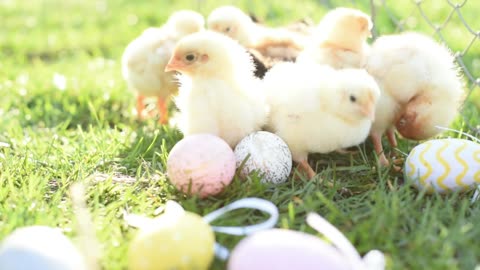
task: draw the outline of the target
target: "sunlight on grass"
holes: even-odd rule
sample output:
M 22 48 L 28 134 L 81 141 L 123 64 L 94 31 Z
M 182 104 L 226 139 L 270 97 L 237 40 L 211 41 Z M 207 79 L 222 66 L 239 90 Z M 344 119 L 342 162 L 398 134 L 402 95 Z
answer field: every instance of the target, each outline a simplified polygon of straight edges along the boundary
M 480 238 L 480 208 L 478 204 L 468 205 L 472 192 L 444 196 L 420 194 L 404 181 L 402 174 L 377 168 L 372 146 L 369 142 L 358 147 L 359 154 L 313 155 L 321 178 L 330 180 L 335 185 L 332 189 L 319 181 L 291 181 L 275 186 L 262 184 L 255 174 L 244 182 L 237 178 L 221 196 L 204 200 L 186 197 L 175 190 L 166 179 L 165 168 L 168 152 L 182 136 L 175 128 L 159 126 L 154 119 L 139 123 L 134 114 L 133 93 L 128 90 L 120 71 L 120 57 L 126 45 L 148 26 L 160 26 L 174 10 L 186 8 L 197 10 L 206 15 L 217 6 L 234 3 L 258 17 L 268 25 L 280 25 L 307 17 L 317 22 L 329 8 L 340 5 L 356 7 L 370 14 L 370 1 L 351 0 L 265 1 L 243 0 L 163 0 L 159 1 L 97 0 L 75 1 L 46 0 L 38 1 L 0 0 L 0 16 L 2 23 L 0 40 L 0 239 L 19 226 L 35 224 L 58 226 L 75 240 L 77 235 L 71 203 L 67 198 L 68 188 L 73 182 L 82 181 L 88 184 L 88 202 L 103 251 L 101 263 L 104 269 L 125 269 L 128 245 L 136 230 L 128 227 L 121 217 L 124 211 L 152 216 L 154 210 L 170 199 L 180 201 L 186 209 L 202 215 L 237 199 L 249 196 L 262 197 L 273 201 L 279 208 L 281 215 L 277 226 L 315 233 L 304 223 L 307 211 L 318 212 L 343 231 L 362 254 L 374 248 L 385 251 L 392 269 L 473 269 L 479 262 L 480 247 L 472 239 Z M 416 1 L 377 1 L 376 26 L 379 34 L 398 32 L 400 28 L 390 20 L 395 17 L 405 30 L 414 30 L 434 35 L 434 31 L 421 16 Z M 452 126 L 478 136 L 480 113 L 480 88 L 467 87 L 473 91 L 461 114 Z M 452 14 L 452 20 L 441 31 L 453 52 L 462 52 L 473 38 L 456 14 Z M 434 24 L 441 25 L 452 9 L 445 1 L 422 1 L 421 7 Z M 463 57 L 466 66 L 475 78 L 480 77 L 480 41 L 478 37 Z M 460 11 L 473 30 L 480 31 L 479 1 L 469 0 Z M 256 213 L 247 216 L 240 214 L 218 221 L 218 225 L 239 224 L 260 220 L 264 217 Z M 241 238 L 217 234 L 217 241 L 231 249 Z M 398 150 L 407 153 L 418 143 L 402 140 Z M 216 261 L 212 269 L 225 269 L 224 263 Z

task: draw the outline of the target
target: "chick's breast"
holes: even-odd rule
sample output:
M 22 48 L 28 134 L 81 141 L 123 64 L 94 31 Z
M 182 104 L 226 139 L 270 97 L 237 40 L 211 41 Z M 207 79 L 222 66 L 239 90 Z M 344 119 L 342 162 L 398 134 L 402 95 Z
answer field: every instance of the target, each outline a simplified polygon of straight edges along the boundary
M 246 92 L 220 80 L 197 80 L 192 84 L 193 88 L 181 86 L 180 90 L 180 94 L 177 100 L 177 105 L 182 112 L 183 116 L 181 128 L 185 135 L 204 133 L 214 134 L 222 138 L 233 148 L 239 141 L 252 132 L 260 130 L 266 121 L 266 116 L 264 100 L 261 95 L 252 93 L 254 91 L 260 92 L 256 83 L 252 83 L 251 88 L 252 92 Z

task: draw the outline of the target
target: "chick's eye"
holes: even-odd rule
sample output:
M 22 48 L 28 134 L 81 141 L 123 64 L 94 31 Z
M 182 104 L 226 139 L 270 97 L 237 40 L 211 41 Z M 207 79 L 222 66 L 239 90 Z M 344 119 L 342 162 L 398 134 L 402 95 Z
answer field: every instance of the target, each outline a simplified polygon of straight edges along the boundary
M 231 28 L 230 27 L 226 27 L 225 30 L 225 32 L 230 32 Z
M 190 62 L 194 61 L 196 57 L 195 56 L 194 54 L 188 54 L 185 56 L 185 60 L 189 62 Z
M 349 95 L 351 96 L 349 98 L 351 102 L 356 102 L 357 98 L 353 95 Z

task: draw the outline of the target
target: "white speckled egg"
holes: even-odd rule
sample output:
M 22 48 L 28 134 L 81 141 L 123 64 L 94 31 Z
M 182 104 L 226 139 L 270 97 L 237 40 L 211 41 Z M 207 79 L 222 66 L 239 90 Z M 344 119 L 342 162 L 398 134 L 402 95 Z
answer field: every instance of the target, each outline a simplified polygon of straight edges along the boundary
M 167 163 L 167 170 L 170 181 L 181 191 L 187 193 L 196 194 L 203 198 L 220 193 L 226 186 L 230 184 L 235 173 L 235 157 L 233 152 L 229 145 L 223 140 L 216 136 L 208 134 L 197 134 L 188 136 L 178 142 L 170 151 Z
M 255 233 L 242 240 L 233 250 L 228 263 L 228 270 L 262 270 L 266 269 L 285 270 L 291 270 L 295 269 L 310 270 L 326 269 L 335 270 L 344 270 L 351 269 L 351 265 L 342 253 L 338 249 L 317 237 L 305 233 L 282 229 L 272 229 Z
M 259 171 L 263 176 L 262 182 L 268 182 L 278 184 L 286 181 L 291 171 L 292 165 L 292 155 L 286 143 L 278 136 L 272 133 L 263 131 L 259 131 L 251 134 L 244 138 L 236 147 L 234 151 L 236 160 L 237 167 L 239 167 L 248 155 L 250 155 L 241 172 L 242 176 L 246 176 L 251 172 L 255 170 Z
M 417 146 L 411 151 L 405 163 L 405 178 L 413 182 L 416 187 L 420 189 L 426 188 L 430 193 L 434 190 L 441 193 L 445 193 L 451 191 L 471 189 L 480 183 L 480 144 L 468 140 L 458 139 L 439 139 L 428 141 Z
M 19 270 L 86 270 L 87 268 L 85 260 L 83 256 L 68 238 L 61 232 L 57 229 L 44 226 L 31 226 L 17 229 L 11 234 L 5 238 L 0 247 L 0 269 Z

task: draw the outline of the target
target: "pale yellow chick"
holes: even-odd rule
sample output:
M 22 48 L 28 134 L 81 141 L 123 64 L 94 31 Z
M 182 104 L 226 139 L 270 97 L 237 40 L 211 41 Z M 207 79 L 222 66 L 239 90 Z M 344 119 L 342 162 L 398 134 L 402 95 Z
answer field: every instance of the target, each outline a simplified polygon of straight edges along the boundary
M 464 97 L 464 91 L 462 81 L 457 68 L 454 57 L 449 50 L 428 36 L 415 33 L 405 33 L 401 34 L 380 37 L 374 43 L 365 68 L 377 81 L 381 90 L 381 96 L 376 111 L 376 119 L 372 128 L 371 137 L 381 165 L 389 165 L 388 161 L 384 154 L 381 141 L 382 135 L 386 132 L 392 146 L 396 148 L 395 127 L 404 138 L 416 140 L 423 140 L 434 136 L 442 131 L 435 126 L 447 127 L 455 117 L 459 107 Z
M 346 68 L 363 68 L 369 51 L 369 46 L 366 39 L 371 36 L 371 30 L 373 25 L 369 15 L 366 14 L 359 10 L 341 7 L 343 8 L 337 8 L 327 13 L 320 22 L 312 39 L 312 41 L 298 57 L 296 62 L 312 62 L 329 65 L 337 69 Z
M 164 72 L 165 67 L 172 54 L 176 42 L 182 37 L 189 34 L 203 30 L 205 22 L 203 16 L 197 12 L 186 10 L 173 13 L 169 18 L 165 25 L 159 28 L 148 28 L 138 37 L 131 42 L 126 48 L 122 58 L 122 73 L 125 80 L 127 81 L 129 88 L 136 92 L 137 98 L 137 113 L 140 119 L 145 108 L 144 101 L 145 97 L 157 97 L 161 123 L 166 123 L 168 119 L 167 108 L 167 99 L 178 91 L 178 85 L 175 83 L 174 72 Z
M 315 174 L 314 170 L 308 164 L 308 153 L 326 153 L 360 144 L 367 138 L 374 118 L 374 109 L 380 93 L 376 82 L 365 70 L 357 69 L 348 69 L 336 70 L 328 66 L 311 63 L 279 63 L 268 72 L 264 79 L 264 85 L 267 103 L 270 107 L 269 121 L 268 126 L 287 143 L 292 153 L 293 159 L 299 164 L 299 168 L 307 173 L 308 177 L 312 178 Z
M 185 37 L 179 41 L 165 71 L 175 70 L 183 74 L 179 76 L 180 92 L 176 102 L 180 112 L 180 128 L 184 135 L 203 133 L 209 133 L 223 138 L 233 149 L 239 141 L 252 132 L 260 130 L 266 121 L 266 113 L 263 94 L 260 90 L 260 81 L 252 75 L 254 67 L 250 56 L 242 46 L 232 39 L 221 34 L 210 31 L 203 31 Z
M 251 17 L 238 8 L 233 6 L 223 6 L 215 9 L 211 12 L 207 19 L 207 25 L 208 29 L 224 34 L 236 40 L 242 45 L 248 48 L 253 49 L 261 53 L 265 57 L 285 61 L 294 61 L 298 55 L 304 48 L 304 46 L 307 41 L 308 32 L 304 30 L 297 32 L 284 28 L 271 28 L 260 25 L 254 22 Z

